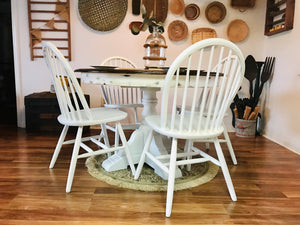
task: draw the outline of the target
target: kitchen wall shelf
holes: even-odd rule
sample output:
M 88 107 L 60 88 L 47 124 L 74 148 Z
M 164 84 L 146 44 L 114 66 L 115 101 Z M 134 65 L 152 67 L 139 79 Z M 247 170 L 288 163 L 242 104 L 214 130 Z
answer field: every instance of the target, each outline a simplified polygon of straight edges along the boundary
M 265 23 L 265 30 L 264 35 L 269 36 L 276 34 L 293 29 L 294 13 L 295 4 L 295 0 L 267 0 L 266 18 Z
M 70 26 L 70 5 L 69 0 L 27 0 L 28 8 L 29 36 L 30 34 L 30 46 L 31 60 L 34 60 L 36 58 L 43 58 L 41 42 L 44 41 L 48 41 L 53 42 L 67 59 L 71 60 L 71 49 Z

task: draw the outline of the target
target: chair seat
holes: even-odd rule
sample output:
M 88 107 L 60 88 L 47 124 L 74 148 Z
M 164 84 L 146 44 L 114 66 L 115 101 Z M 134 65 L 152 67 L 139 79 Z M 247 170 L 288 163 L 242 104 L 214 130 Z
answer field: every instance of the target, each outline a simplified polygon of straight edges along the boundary
M 71 120 L 63 116 L 62 114 L 58 116 L 58 120 L 61 124 L 71 126 L 86 126 L 97 125 L 97 124 L 113 122 L 119 121 L 126 118 L 127 117 L 127 113 L 116 109 L 102 108 L 104 107 L 100 108 L 91 108 L 90 111 L 92 115 L 93 120 L 89 120 L 85 113 L 82 113 L 83 118 L 80 120 Z M 83 112 L 85 111 L 83 110 L 80 111 Z
M 179 131 L 178 127 L 180 123 L 180 116 L 176 114 L 175 120 L 176 120 L 175 124 L 176 128 L 174 131 L 167 128 L 163 129 L 161 126 L 161 116 L 159 115 L 150 115 L 152 116 L 147 116 L 145 119 L 147 123 L 151 128 L 157 132 L 166 136 L 169 136 L 181 139 L 208 139 L 212 138 L 217 137 L 223 133 L 224 129 L 225 128 L 221 126 L 216 129 L 208 130 L 204 129 L 204 128 L 197 132 L 196 130 L 197 128 L 197 123 L 194 123 L 191 131 L 190 132 L 187 128 L 190 120 L 190 115 L 186 116 L 183 122 L 183 131 Z M 169 115 L 167 119 L 167 124 L 169 124 L 171 120 L 171 115 Z M 205 120 L 208 118 L 204 118 Z M 167 125 L 167 127 L 171 127 L 169 126 Z

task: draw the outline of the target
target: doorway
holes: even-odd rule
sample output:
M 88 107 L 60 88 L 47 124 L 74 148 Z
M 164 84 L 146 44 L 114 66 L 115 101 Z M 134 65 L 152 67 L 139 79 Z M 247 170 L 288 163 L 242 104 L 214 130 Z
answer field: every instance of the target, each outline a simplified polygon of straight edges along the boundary
M 0 113 L 0 125 L 17 125 L 16 98 L 15 84 L 14 65 L 13 48 L 12 33 L 11 10 L 11 0 L 0 0 L 0 54 L 0 104 L 1 108 Z

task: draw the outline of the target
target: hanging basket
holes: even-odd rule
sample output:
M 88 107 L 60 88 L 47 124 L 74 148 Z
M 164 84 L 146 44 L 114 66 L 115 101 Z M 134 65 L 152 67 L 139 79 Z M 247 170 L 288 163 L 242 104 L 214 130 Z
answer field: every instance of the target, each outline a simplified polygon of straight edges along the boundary
M 215 30 L 211 28 L 198 28 L 192 31 L 192 33 L 191 38 L 192 36 L 192 42 L 193 44 L 199 41 L 210 38 L 216 38 L 217 36 L 217 34 Z
M 82 20 L 86 25 L 95 30 L 100 31 L 109 31 L 114 29 L 120 25 L 124 19 L 127 11 L 128 0 L 78 0 L 78 8 L 80 16 Z

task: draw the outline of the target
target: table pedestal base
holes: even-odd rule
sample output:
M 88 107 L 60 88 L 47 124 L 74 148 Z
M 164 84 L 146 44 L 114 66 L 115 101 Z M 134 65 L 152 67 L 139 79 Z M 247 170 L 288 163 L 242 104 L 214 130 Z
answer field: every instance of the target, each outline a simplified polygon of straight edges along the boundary
M 145 116 L 150 115 L 156 114 L 155 108 L 157 104 L 156 92 L 161 89 L 157 88 L 143 88 L 144 93 L 143 100 L 144 108 L 142 114 L 143 119 L 142 124 L 138 129 L 133 132 L 128 142 L 128 144 L 134 164 L 138 164 L 147 138 L 150 132 L 150 128 L 145 124 L 144 120 Z M 114 171 L 123 169 L 127 169 L 128 163 L 124 151 L 120 150 L 111 156 L 102 163 L 102 167 L 107 171 Z M 166 154 L 170 152 L 171 146 L 171 140 L 158 134 L 154 132 L 154 137 L 151 143 L 150 150 L 153 155 L 159 155 Z M 168 176 L 147 157 L 146 163 L 154 169 L 155 173 L 167 181 Z M 178 167 L 176 170 L 176 178 L 182 176 L 181 170 Z
M 133 132 L 128 142 L 128 144 L 134 164 L 138 164 L 140 159 L 141 154 L 145 144 L 146 139 L 150 131 L 149 127 L 142 124 L 140 128 Z M 115 171 L 128 168 L 128 164 L 126 156 L 123 150 L 120 150 L 106 159 L 102 164 L 102 167 L 107 171 Z M 167 138 L 163 137 L 155 132 L 154 137 L 152 141 L 150 146 L 150 150 L 153 155 L 159 155 L 166 154 L 170 151 L 171 147 L 171 141 Z M 162 170 L 147 157 L 146 163 L 153 168 L 155 173 L 167 181 L 168 177 L 167 174 Z M 181 170 L 178 167 L 176 170 L 176 178 L 182 176 Z

